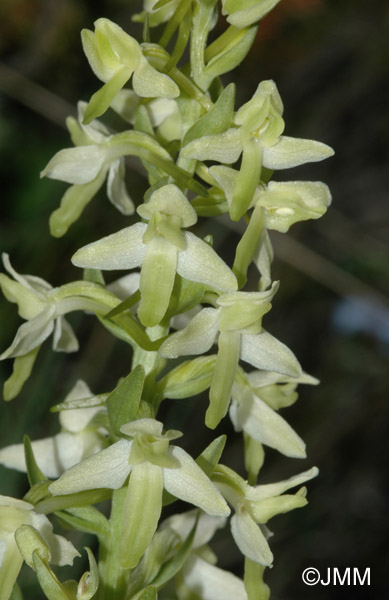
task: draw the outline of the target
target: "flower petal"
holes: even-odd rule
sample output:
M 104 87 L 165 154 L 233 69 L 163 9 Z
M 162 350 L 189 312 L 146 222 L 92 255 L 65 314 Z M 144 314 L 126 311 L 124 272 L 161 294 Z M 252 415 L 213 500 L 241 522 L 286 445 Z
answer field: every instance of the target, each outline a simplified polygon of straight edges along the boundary
M 69 432 L 76 433 L 80 432 L 86 428 L 97 412 L 101 410 L 101 406 L 92 406 L 90 407 L 73 409 L 61 410 L 59 414 L 59 419 L 61 426 Z M 74 401 L 88 398 L 92 399 L 93 395 L 87 384 L 83 380 L 79 379 L 76 383 L 66 397 L 63 403 L 70 403 Z
M 55 326 L 53 338 L 53 349 L 56 351 L 66 352 L 68 353 L 77 351 L 79 347 L 78 341 L 72 328 L 65 318 L 62 316 L 57 318 L 55 322 Z
M 34 513 L 32 510 L 31 515 L 31 524 L 39 533 L 43 538 L 49 547 L 51 556 L 50 562 L 59 566 L 72 565 L 75 557 L 79 557 L 80 555 L 71 542 L 62 536 L 53 533 L 53 527 L 46 515 Z
M 70 469 L 64 472 L 60 478 L 49 486 L 49 491 L 54 495 L 70 494 L 88 490 L 103 488 L 118 489 L 123 485 L 131 470 L 128 460 L 132 442 L 125 440 L 121 440 L 107 448 L 87 458 L 83 461 Z
M 41 173 L 41 177 L 45 176 L 74 184 L 85 184 L 95 179 L 103 166 L 107 156 L 107 151 L 104 145 L 89 145 L 63 149 L 55 154 Z
M 260 485 L 250 488 L 246 495 L 246 499 L 252 501 L 258 501 L 275 496 L 279 495 L 293 487 L 295 487 L 310 480 L 318 475 L 319 471 L 317 467 L 312 467 L 312 468 L 299 474 L 282 481 L 272 484 Z
M 264 402 L 257 397 L 249 390 L 243 390 L 239 385 L 238 402 L 232 402 L 230 409 L 230 415 L 236 429 L 239 430 L 243 429 L 246 433 L 259 442 L 277 450 L 287 456 L 298 458 L 306 458 L 305 445 L 303 441 L 280 415 L 274 411 Z
M 107 195 L 112 204 L 124 215 L 131 215 L 134 213 L 135 209 L 134 205 L 127 191 L 125 183 L 125 167 L 124 158 L 122 157 L 114 161 L 109 168 L 107 183 Z
M 162 356 L 169 358 L 176 358 L 183 355 L 202 354 L 210 349 L 215 340 L 218 330 L 218 321 L 219 309 L 205 308 L 193 318 L 185 328 L 173 334 L 161 345 L 160 352 Z
M 72 260 L 73 264 L 79 267 L 111 270 L 130 269 L 141 265 L 145 255 L 146 247 L 142 241 L 143 236 L 147 227 L 145 223 L 136 223 L 135 225 L 128 227 L 85 246 L 79 250 L 73 255 Z
M 46 301 L 41 299 L 39 295 L 34 291 L 18 282 L 13 280 L 3 273 L 0 273 L 0 287 L 5 297 L 9 302 L 17 303 L 19 315 L 24 319 L 32 319 L 38 315 L 45 307 L 47 303 Z
M 177 258 L 178 252 L 177 247 L 161 236 L 155 236 L 146 246 L 146 252 L 143 261 L 140 278 L 140 284 L 141 300 L 138 309 L 138 316 L 143 325 L 152 327 L 160 323 L 165 314 L 169 304 L 176 274 Z
M 133 466 L 129 482 L 124 512 L 124 519 L 123 528 L 120 540 L 120 563 L 125 568 L 135 568 L 152 539 L 157 527 L 162 508 L 163 477 L 162 468 L 147 461 Z
M 121 300 L 123 301 L 133 294 L 139 290 L 140 274 L 141 273 L 135 272 L 125 275 L 118 279 L 107 285 L 107 289 Z
M 280 136 L 279 140 L 275 145 L 268 147 L 264 147 L 263 152 L 263 166 L 274 170 L 290 168 L 310 162 L 315 162 L 323 160 L 333 155 L 334 153 L 333 149 L 325 144 L 313 140 L 296 138 L 285 136 Z
M 273 556 L 265 537 L 260 528 L 255 522 L 246 510 L 243 507 L 242 510 L 236 513 L 231 519 L 231 533 L 238 547 L 243 554 L 250 559 L 265 566 L 270 566 L 273 561 Z
M 160 97 L 174 98 L 180 95 L 180 91 L 177 85 L 169 76 L 158 71 L 149 64 L 146 58 L 142 56 L 139 64 L 134 73 L 132 81 L 134 91 L 141 97 L 155 97 L 162 98 Z
M 0 360 L 11 357 L 24 356 L 40 345 L 50 336 L 54 328 L 53 315 L 54 317 L 55 309 L 53 305 L 49 305 L 48 307 L 33 319 L 24 323 L 20 326 L 12 343 L 11 346 L 0 355 Z
M 239 361 L 240 341 L 241 336 L 239 331 L 221 331 L 218 340 L 218 352 L 209 395 L 210 403 L 206 413 L 205 422 L 208 427 L 214 429 L 225 415 L 227 412 L 231 396 L 231 390 L 238 366 Z
M 88 124 L 96 118 L 104 114 L 117 94 L 123 87 L 130 78 L 133 70 L 123 65 L 97 92 L 95 92 L 92 96 L 85 111 L 85 114 L 83 123 Z
M 223 11 L 222 9 L 223 14 L 227 14 L 227 21 L 239 29 L 244 28 L 260 20 L 277 5 L 280 0 L 256 0 L 249 2 L 246 0 L 237 4 L 235 0 L 222 0 Z
M 196 463 L 190 455 L 181 448 L 177 446 L 169 446 L 168 453 L 180 463 L 180 468 L 164 468 L 164 486 L 166 490 L 175 496 L 200 508 L 210 515 L 219 516 L 227 516 L 230 511 L 225 501 L 220 493 L 215 486 Z
M 185 278 L 199 283 L 203 283 L 208 286 L 222 291 L 234 291 L 238 289 L 236 278 L 232 271 L 211 247 L 199 238 L 190 232 L 185 232 L 184 235 L 187 245 L 186 249 L 179 252 L 177 266 L 177 270 L 178 274 Z
M 55 237 L 62 237 L 73 223 L 78 219 L 87 205 L 92 199 L 103 184 L 106 177 L 106 168 L 103 168 L 92 181 L 84 184 L 74 184 L 67 189 L 61 200 L 60 206 L 51 213 L 49 221 L 50 233 Z
M 40 348 L 40 345 L 38 347 L 26 354 L 15 358 L 13 365 L 13 371 L 10 377 L 5 381 L 3 389 L 4 400 L 9 401 L 13 399 L 18 395 L 27 379 L 28 379 L 32 371 L 33 366 Z
M 15 269 L 12 266 L 9 257 L 8 253 L 2 253 L 2 258 L 5 269 L 11 274 L 14 279 L 25 287 L 30 289 L 33 291 L 43 299 L 46 297 L 46 293 L 52 289 L 52 286 L 47 282 L 41 278 L 33 275 L 24 275 L 17 273 Z
M 37 464 L 45 476 L 49 478 L 57 478 L 67 469 L 75 465 L 82 459 L 83 449 L 81 438 L 70 433 L 64 432 L 52 437 L 32 442 L 32 448 Z M 0 450 L 0 463 L 9 468 L 15 469 L 19 471 L 26 472 L 26 468 L 24 450 L 24 444 L 15 444 L 6 447 Z
M 210 541 L 217 530 L 224 527 L 226 522 L 226 518 L 211 516 L 205 513 L 201 512 L 198 520 L 192 547 L 194 549 L 198 548 L 205 545 Z M 170 528 L 174 530 L 180 537 L 184 541 L 190 533 L 195 523 L 199 513 L 197 509 L 194 509 L 189 511 L 171 516 L 164 520 L 161 525 L 161 529 Z
M 247 595 L 243 581 L 231 573 L 227 571 L 210 564 L 198 556 L 192 555 L 189 558 L 184 567 L 183 576 L 185 584 L 199 597 L 203 600 L 247 600 Z
M 242 335 L 241 342 L 241 359 L 247 362 L 258 369 L 273 371 L 294 377 L 301 375 L 302 370 L 300 365 L 295 356 L 289 348 L 266 331 L 262 330 L 261 332 L 255 335 L 247 334 Z
M 212 160 L 227 164 L 235 163 L 238 159 L 241 153 L 243 148 L 240 131 L 238 128 L 231 128 L 224 132 L 219 134 L 206 136 L 194 140 L 185 146 L 180 153 L 182 157 L 194 158 L 198 160 Z

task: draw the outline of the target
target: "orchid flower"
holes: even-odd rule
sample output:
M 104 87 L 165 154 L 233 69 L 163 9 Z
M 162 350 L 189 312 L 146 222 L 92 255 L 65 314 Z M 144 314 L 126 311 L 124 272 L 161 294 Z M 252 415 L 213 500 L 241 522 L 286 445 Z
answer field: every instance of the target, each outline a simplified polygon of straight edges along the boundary
M 179 600 L 186 597 L 183 587 L 205 600 L 247 600 L 247 595 L 243 581 L 235 575 L 212 564 L 216 558 L 208 544 L 217 530 L 224 527 L 226 521 L 225 517 L 213 517 L 201 512 L 197 524 L 192 546 L 192 550 L 180 573 L 176 578 L 176 586 Z M 164 520 L 159 530 L 172 529 L 183 541 L 187 538 L 196 521 L 198 510 L 193 510 L 180 514 L 174 515 Z
M 274 516 L 306 505 L 307 501 L 305 497 L 306 489 L 302 488 L 294 495 L 284 494 L 284 492 L 317 476 L 319 470 L 314 467 L 300 474 L 276 483 L 263 485 L 251 486 L 242 478 L 229 468 L 219 464 L 214 471 L 213 479 L 228 502 L 233 506 L 235 513 L 231 519 L 231 533 L 242 554 L 251 560 L 265 566 L 272 566 L 273 556 L 261 526 Z
M 30 531 L 34 537 L 34 532 L 40 536 L 40 548 L 43 548 L 49 562 L 59 565 L 72 565 L 75 557 L 80 555 L 71 542 L 59 535 L 53 533 L 53 528 L 46 515 L 34 513 L 34 506 L 28 502 L 0 495 L 0 600 L 8 600 L 11 595 L 13 587 L 23 563 L 23 559 L 28 561 L 33 552 L 31 545 L 31 540 L 25 540 L 23 534 Z
M 21 275 L 14 270 L 10 262 L 8 254 L 3 253 L 2 257 L 4 266 L 13 279 L 0 272 L 0 286 L 5 297 L 11 302 L 17 303 L 19 315 L 27 321 L 20 326 L 10 347 L 0 355 L 0 361 L 10 357 L 15 357 L 14 373 L 4 386 L 4 396 L 7 401 L 14 398 L 19 392 L 23 384 L 30 374 L 38 351 L 42 343 L 53 333 L 53 347 L 54 351 L 73 352 L 78 351 L 78 343 L 72 328 L 64 317 L 62 312 L 55 301 L 55 290 L 49 283 L 38 277 L 30 275 Z
M 42 172 L 41 177 L 46 176 L 73 184 L 65 193 L 61 201 L 60 207 L 53 212 L 50 218 L 50 231 L 56 238 L 65 234 L 71 224 L 76 221 L 86 206 L 107 179 L 107 195 L 112 204 L 124 215 L 130 215 L 134 213 L 134 205 L 127 191 L 125 183 L 125 166 L 124 157 L 115 155 L 112 151 L 110 143 L 113 136 L 101 122 L 94 120 L 88 125 L 82 124 L 87 104 L 80 101 L 78 105 L 78 120 L 68 116 L 67 125 L 75 147 L 59 151 L 49 162 Z
M 196 223 L 197 216 L 193 208 L 182 192 L 172 183 L 158 189 L 151 194 L 149 201 L 139 206 L 136 211 L 149 223 L 138 223 L 85 246 L 76 252 L 72 259 L 74 265 L 85 268 L 96 268 L 104 270 L 127 269 L 141 266 L 140 284 L 141 300 L 138 310 L 140 321 L 147 326 L 154 326 L 162 320 L 168 307 L 176 274 L 191 281 L 197 282 L 222 291 L 231 291 L 237 289 L 236 279 L 231 270 L 209 245 L 190 232 L 181 230 Z
M 249 378 L 241 370 L 232 387 L 232 400 L 229 411 L 230 417 L 236 431 L 243 431 L 251 437 L 259 442 L 277 450 L 287 456 L 298 458 L 306 458 L 305 446 L 304 442 L 281 416 L 260 397 L 260 393 L 251 386 Z M 299 376 L 293 377 L 276 374 L 279 378 L 292 382 L 294 388 L 299 383 L 316 383 L 315 379 L 303 373 Z M 264 370 L 258 373 L 265 373 Z
M 181 436 L 180 432 L 172 430 L 162 433 L 162 422 L 149 418 L 143 418 L 126 424 L 121 427 L 121 432 L 133 439 L 124 438 L 98 453 L 87 458 L 62 474 L 60 478 L 49 486 L 49 491 L 54 495 L 70 494 L 86 490 L 101 488 L 119 489 L 123 486 L 130 474 L 126 499 L 125 517 L 121 541 L 123 566 L 134 568 L 149 544 L 156 530 L 162 507 L 162 492 L 164 488 L 178 498 L 201 508 L 210 515 L 225 516 L 229 514 L 229 510 L 220 493 L 192 458 L 180 446 L 168 445 L 170 441 Z
M 95 23 L 95 33 L 85 28 L 82 32 L 82 42 L 84 51 L 91 67 L 96 76 L 104 83 L 103 87 L 93 95 L 86 110 L 84 122 L 88 123 L 105 112 L 117 94 L 132 76 L 133 89 L 139 96 L 148 98 L 155 97 L 164 97 L 173 98 L 179 96 L 179 88 L 169 76 L 158 71 L 148 63 L 142 52 L 142 48 L 136 40 L 124 32 L 122 28 L 105 18 L 100 18 Z
M 203 160 L 212 160 L 227 164 L 235 163 L 242 154 L 241 166 L 234 187 L 230 204 L 230 215 L 233 220 L 239 220 L 249 207 L 260 178 L 262 167 L 270 169 L 284 169 L 310 162 L 320 161 L 332 155 L 333 151 L 329 146 L 316 141 L 283 136 L 284 122 L 282 118 L 283 105 L 275 83 L 271 79 L 260 83 L 252 98 L 235 113 L 234 126 L 219 134 L 207 135 L 192 141 L 182 149 L 181 156 Z
M 163 4 L 163 6 L 156 8 L 153 7 L 160 1 L 158 0 L 144 0 L 143 5 L 143 11 L 140 13 L 133 16 L 133 21 L 138 22 L 144 22 L 145 18 L 148 17 L 148 22 L 150 27 L 155 27 L 163 23 L 168 22 L 173 15 L 176 9 L 180 2 L 180 0 L 172 0 L 169 2 Z
M 33 453 L 38 466 L 44 475 L 49 478 L 58 478 L 62 473 L 88 456 L 94 454 L 106 446 L 105 431 L 94 417 L 102 410 L 101 406 L 92 406 L 88 407 L 63 410 L 59 414 L 59 419 L 62 431 L 54 436 L 31 442 Z M 0 450 L 0 464 L 26 473 L 26 466 L 23 444 L 13 444 Z M 93 398 L 91 391 L 83 381 L 79 379 L 64 401 L 64 406 L 69 405 L 80 399 Z
M 214 429 L 227 412 L 231 394 L 231 390 L 237 371 L 239 358 L 258 369 L 274 371 L 293 377 L 301 375 L 301 367 L 294 355 L 289 349 L 262 328 L 262 317 L 271 309 L 271 301 L 279 286 L 275 282 L 271 289 L 263 292 L 233 292 L 220 295 L 215 301 L 217 308 L 204 308 L 190 322 L 185 328 L 172 334 L 161 346 L 160 351 L 163 357 L 174 358 L 184 355 L 195 355 L 205 353 L 218 339 L 218 353 L 210 393 L 210 404 L 206 416 L 206 425 Z
M 280 0 L 222 0 L 222 14 L 227 16 L 227 21 L 232 25 L 239 29 L 247 27 L 255 23 L 261 19 L 277 5 Z

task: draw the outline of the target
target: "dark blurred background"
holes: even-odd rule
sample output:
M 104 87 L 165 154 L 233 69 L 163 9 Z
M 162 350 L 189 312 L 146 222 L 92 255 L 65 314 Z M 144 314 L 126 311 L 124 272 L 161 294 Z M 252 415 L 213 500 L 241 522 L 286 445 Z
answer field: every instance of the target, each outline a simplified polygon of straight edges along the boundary
M 321 476 L 309 484 L 309 507 L 271 520 L 275 566 L 266 574 L 275 600 L 350 598 L 362 599 L 383 598 L 387 590 L 388 548 L 388 379 L 386 375 L 389 355 L 388 248 L 388 140 L 389 12 L 385 0 L 283 0 L 260 25 L 257 40 L 245 62 L 231 75 L 237 84 L 237 106 L 249 99 L 261 79 L 275 79 L 285 106 L 286 134 L 320 140 L 334 147 L 337 155 L 328 161 L 277 174 L 278 179 L 324 180 L 332 189 L 333 205 L 322 220 L 295 224 L 288 235 L 272 235 L 276 256 L 272 273 L 282 284 L 264 326 L 293 349 L 306 371 L 321 379 L 321 386 L 302 389 L 298 403 L 283 413 L 307 443 L 309 459 L 295 462 L 268 450 L 261 481 L 266 482 L 289 476 L 316 463 Z M 67 184 L 39 179 L 39 172 L 57 150 L 72 145 L 63 123 L 79 99 L 87 100 L 99 85 L 82 52 L 79 33 L 82 27 L 93 29 L 93 20 L 105 15 L 134 35 L 141 36 L 141 26 L 131 23 L 131 14 L 139 9 L 139 2 L 128 0 L 2 0 L 0 7 L 0 174 L 2 190 L 0 244 L 18 272 L 39 275 L 56 286 L 79 277 L 79 271 L 70 264 L 70 256 L 81 246 L 127 224 L 100 192 L 63 239 L 50 238 L 47 223 L 49 213 L 57 207 Z M 81 343 L 81 353 L 71 355 L 54 354 L 46 341 L 31 377 L 17 400 L 0 406 L 1 446 L 21 441 L 24 432 L 34 440 L 58 429 L 56 418 L 49 415 L 48 407 L 61 401 L 79 376 L 86 380 L 94 392 L 108 391 L 128 369 L 131 357 L 123 344 L 115 342 L 91 317 L 70 316 Z M 303 586 L 300 573 L 310 565 L 326 573 L 327 567 L 371 569 L 371 587 Z M 199 433 L 207 400 L 201 397 L 186 404 L 167 401 L 164 410 L 168 421 L 186 429 L 186 448 L 197 453 Z M 14 306 L 0 297 L 0 349 L 7 348 L 20 322 Z M 0 468 L 1 494 L 20 496 L 27 490 L 25 476 Z M 226 534 L 215 539 L 221 565 L 241 573 L 242 565 Z M 242 470 L 240 439 L 226 421 L 216 431 L 230 433 L 231 443 L 223 461 Z M 216 221 L 213 236 L 230 261 L 239 236 Z M 140 203 L 146 185 L 141 172 L 130 171 L 128 181 L 135 201 Z M 0 378 L 3 382 L 11 373 L 11 361 L 0 362 Z M 215 436 L 209 431 L 200 442 L 201 448 Z M 29 591 L 29 598 L 41 597 L 38 591 Z

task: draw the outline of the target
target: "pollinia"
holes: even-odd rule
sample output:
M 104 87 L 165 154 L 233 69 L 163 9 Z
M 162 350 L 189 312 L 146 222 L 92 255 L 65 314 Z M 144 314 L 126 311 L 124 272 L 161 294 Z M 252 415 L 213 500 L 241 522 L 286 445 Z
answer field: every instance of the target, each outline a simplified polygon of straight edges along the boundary
M 253 45 L 259 22 L 279 0 L 222 0 L 221 9 L 227 24 L 222 34 L 214 31 L 219 11 L 217 0 L 144 0 L 143 11 L 132 18 L 143 25 L 143 43 L 106 18 L 97 19 L 93 30 L 82 30 L 82 46 L 91 67 L 101 84 L 88 103 L 78 102 L 78 117 L 66 120 L 73 146 L 57 152 L 41 174 L 71 184 L 50 219 L 51 234 L 62 237 L 103 185 L 112 205 L 123 214 L 123 228 L 78 249 L 70 260 L 81 270 L 78 279 L 55 288 L 38 276 L 18 274 L 5 253 L 0 283 L 5 299 L 15 303 L 24 322 L 0 359 L 14 358 L 13 372 L 4 385 L 4 400 L 14 399 L 31 373 L 41 345 L 51 336 L 54 351 L 73 352 L 78 349 L 78 340 L 65 315 L 73 311 L 88 311 L 119 340 L 133 365 L 110 393 L 92 393 L 84 381 L 78 381 L 56 407 L 61 431 L 52 437 L 0 449 L 0 462 L 5 466 L 27 472 L 30 488 L 23 499 L 0 496 L 0 600 L 23 598 L 17 580 L 23 561 L 33 570 L 48 600 L 150 600 L 158 598 L 185 600 L 265 600 L 270 592 L 263 580 L 264 568 L 273 565 L 268 519 L 307 504 L 305 482 L 318 475 L 315 467 L 276 483 L 262 484 L 259 477 L 266 445 L 289 457 L 306 458 L 304 442 L 278 411 L 296 402 L 298 384 L 317 384 L 317 380 L 305 373 L 291 350 L 261 325 L 280 284 L 270 276 L 273 254 L 269 230 L 286 232 L 294 222 L 322 217 L 332 198 L 325 183 L 272 180 L 273 172 L 330 157 L 334 151 L 321 142 L 284 136 L 283 104 L 274 80 L 261 81 L 248 101 L 236 108 L 234 83 L 223 87 L 220 77 L 238 66 Z M 246 476 L 238 474 L 221 459 L 227 436 L 221 434 L 194 459 L 185 449 L 185 432 L 166 429 L 158 412 L 163 401 L 194 397 L 207 390 L 210 394 L 204 427 L 215 430 L 222 419 L 230 418 L 236 432 L 242 432 Z M 53 566 L 71 564 L 80 554 L 71 541 L 53 532 L 52 514 L 68 528 L 96 535 L 96 552 L 86 548 L 89 567 L 79 580 L 63 581 Z M 223 223 L 242 220 L 245 228 L 236 249 L 232 267 L 219 255 L 210 235 L 200 236 L 215 217 Z M 216 565 L 217 558 L 208 544 L 217 530 L 228 526 L 245 562 L 242 579 Z M 126 156 L 137 158 L 150 184 L 142 203 L 136 207 L 126 187 Z M 114 111 L 122 129 L 115 133 L 103 123 L 106 111 Z M 254 263 L 257 274 L 256 290 L 246 289 L 247 270 Z M 107 286 L 106 271 L 128 271 Z

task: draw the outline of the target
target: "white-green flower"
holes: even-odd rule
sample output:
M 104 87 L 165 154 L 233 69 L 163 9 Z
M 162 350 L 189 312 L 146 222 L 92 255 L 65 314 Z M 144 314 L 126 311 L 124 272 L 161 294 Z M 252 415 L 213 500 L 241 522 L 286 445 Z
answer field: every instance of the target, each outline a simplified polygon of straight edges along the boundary
M 158 8 L 154 8 L 159 1 L 160 0 L 144 0 L 143 5 L 143 11 L 140 13 L 133 16 L 132 20 L 136 22 L 144 22 L 145 18 L 148 17 L 148 22 L 150 27 L 155 27 L 163 23 L 168 22 L 173 15 L 177 7 L 180 3 L 180 0 L 172 0 L 166 3 L 162 6 Z
M 4 274 L 0 273 L 0 286 L 6 298 L 11 302 L 17 303 L 19 315 L 27 321 L 19 329 L 11 346 L 0 355 L 0 360 L 10 357 L 18 357 L 28 353 L 39 346 L 53 333 L 53 349 L 57 351 L 73 352 L 78 349 L 78 343 L 74 333 L 53 299 L 56 289 L 42 279 L 35 276 L 18 274 L 11 265 L 8 254 L 3 253 L 2 257 L 4 266 L 13 279 Z
M 182 433 L 172 430 L 162 433 L 162 423 L 151 418 L 143 418 L 121 426 L 122 433 L 134 439 L 122 439 L 100 452 L 89 457 L 67 471 L 55 482 L 50 485 L 49 490 L 53 495 L 71 494 L 86 490 L 100 488 L 120 489 L 124 484 L 130 474 L 121 542 L 123 550 L 122 557 L 123 565 L 127 567 L 135 567 L 149 544 L 156 530 L 162 507 L 162 493 L 163 488 L 178 498 L 201 508 L 210 515 L 225 516 L 229 514 L 229 510 L 224 500 L 219 492 L 192 458 L 182 448 L 169 444 L 170 440 L 180 437 Z
M 247 27 L 255 23 L 261 19 L 277 5 L 280 0 L 222 0 L 222 14 L 227 16 L 227 21 L 232 25 L 240 29 Z
M 33 453 L 38 466 L 44 475 L 49 478 L 57 478 L 65 471 L 85 458 L 101 450 L 106 446 L 105 432 L 95 418 L 98 412 L 102 410 L 100 406 L 93 406 L 84 408 L 64 410 L 59 413 L 59 419 L 62 431 L 54 436 L 31 442 Z M 0 463 L 7 467 L 26 472 L 24 444 L 14 444 L 0 449 Z M 92 398 L 92 394 L 85 382 L 79 380 L 65 398 L 64 403 L 69 403 L 81 399 Z
M 298 398 L 298 394 L 296 389 L 299 384 L 317 385 L 319 380 L 304 372 L 297 377 L 291 377 L 277 373 L 268 371 L 252 371 L 246 375 L 249 384 L 255 395 L 268 404 L 272 409 L 277 411 L 282 408 L 288 407 L 295 403 Z
M 19 315 L 27 321 L 20 326 L 12 343 L 0 356 L 0 361 L 10 357 L 15 358 L 13 375 L 4 383 L 4 399 L 10 400 L 17 396 L 24 383 L 29 376 L 41 344 L 53 333 L 53 347 L 54 351 L 75 352 L 78 348 L 78 343 L 72 328 L 63 316 L 67 310 L 55 300 L 56 289 L 39 277 L 28 275 L 20 275 L 12 267 L 8 256 L 5 252 L 2 256 L 4 266 L 13 279 L 0 272 L 0 286 L 4 295 L 9 301 L 17 304 Z
M 33 550 L 30 544 L 25 545 L 23 537 L 17 534 L 26 526 L 33 529 L 32 534 L 41 540 L 39 547 L 43 547 L 49 562 L 59 565 L 72 565 L 75 557 L 80 555 L 71 543 L 63 537 L 53 533 L 52 525 L 45 515 L 35 513 L 33 505 L 24 501 L 0 495 L 0 600 L 8 600 L 22 565 L 24 557 L 27 561 Z
M 233 506 L 235 513 L 231 519 L 231 529 L 232 535 L 241 552 L 249 559 L 265 566 L 272 566 L 273 556 L 261 526 L 274 516 L 306 505 L 307 501 L 305 497 L 306 489 L 302 488 L 294 495 L 283 493 L 291 488 L 298 486 L 317 476 L 319 470 L 315 467 L 286 480 L 271 484 L 251 486 L 232 470 L 223 465 L 218 465 L 214 471 L 213 479 L 228 502 Z
M 224 527 L 226 519 L 222 517 L 212 517 L 204 513 L 200 513 L 197 524 L 191 552 L 176 580 L 176 587 L 179 598 L 185 597 L 182 587 L 184 586 L 203 600 L 247 600 L 247 595 L 243 581 L 231 573 L 212 564 L 216 558 L 207 544 L 211 540 L 217 529 Z M 173 530 L 184 541 L 188 536 L 195 523 L 198 511 L 192 510 L 181 514 L 175 515 L 163 521 L 161 527 L 162 531 L 168 528 Z
M 238 220 L 246 211 L 252 202 L 253 196 L 260 179 L 262 167 L 278 170 L 297 166 L 309 162 L 314 162 L 325 159 L 333 154 L 333 150 L 328 146 L 316 141 L 283 136 L 284 124 L 282 117 L 283 105 L 275 83 L 271 79 L 260 83 L 252 98 L 235 113 L 234 126 L 219 134 L 205 136 L 192 141 L 183 148 L 181 156 L 203 160 L 212 160 L 227 164 L 235 163 L 242 154 L 241 166 L 235 182 L 230 205 L 230 215 L 233 220 Z
M 114 152 L 110 143 L 114 137 L 101 122 L 94 120 L 88 125 L 82 124 L 87 104 L 80 101 L 78 105 L 78 121 L 72 117 L 67 118 L 67 126 L 70 132 L 75 148 L 61 149 L 50 161 L 40 175 L 74 184 L 65 193 L 61 201 L 61 206 L 53 212 L 50 218 L 50 232 L 57 237 L 64 235 L 71 224 L 76 221 L 86 206 L 107 179 L 107 195 L 112 204 L 124 215 L 130 215 L 134 213 L 134 205 L 127 191 L 125 183 L 125 165 L 123 156 L 119 156 Z
M 271 309 L 271 301 L 279 286 L 276 282 L 270 290 L 262 292 L 235 292 L 223 294 L 216 299 L 217 308 L 204 308 L 190 322 L 185 328 L 173 334 L 161 345 L 160 351 L 163 357 L 174 358 L 184 355 L 195 355 L 207 352 L 217 340 L 218 344 L 218 353 L 210 393 L 210 404 L 206 416 L 206 425 L 212 428 L 216 427 L 220 420 L 227 412 L 232 389 L 240 358 L 258 369 L 274 371 L 295 377 L 301 374 L 301 367 L 293 353 L 284 345 L 262 328 L 262 317 Z
M 271 180 L 266 186 L 262 184 L 256 188 L 250 207 L 257 212 L 263 211 L 263 225 L 268 229 L 279 231 L 283 233 L 287 232 L 294 223 L 310 219 L 317 219 L 324 215 L 331 202 L 331 194 L 327 185 L 321 182 L 299 181 L 276 182 Z M 239 176 L 239 172 L 229 167 L 221 166 L 214 166 L 208 170 L 221 187 L 226 197 L 229 207 L 232 203 L 234 190 Z M 254 214 L 253 216 L 254 221 L 258 219 Z
M 303 441 L 286 421 L 276 412 L 271 409 L 267 404 L 254 394 L 248 386 L 242 386 L 235 383 L 232 389 L 232 400 L 229 413 L 236 431 L 243 431 L 262 444 L 269 446 L 288 456 L 296 458 L 306 458 L 305 445 Z
M 86 246 L 77 251 L 71 261 L 78 267 L 107 270 L 136 268 L 141 266 L 140 286 L 141 300 L 138 310 L 139 318 L 145 326 L 153 326 L 159 323 L 164 316 L 168 307 L 176 273 L 191 281 L 197 282 L 222 291 L 237 290 L 236 279 L 231 270 L 209 245 L 190 232 L 181 230 L 196 223 L 197 215 L 189 202 L 181 191 L 173 183 L 157 189 L 150 197 L 149 201 L 139 206 L 137 211 L 148 223 L 138 223 Z
M 124 32 L 122 28 L 105 18 L 100 18 L 95 23 L 95 32 L 86 29 L 82 30 L 82 40 L 83 48 L 92 69 L 96 76 L 105 83 L 103 87 L 93 95 L 88 105 L 85 115 L 85 122 L 88 123 L 105 112 L 119 91 L 131 77 L 134 91 L 141 97 L 167 97 L 171 98 L 179 96 L 179 88 L 169 76 L 158 71 L 148 63 L 142 52 L 142 48 L 136 40 Z

